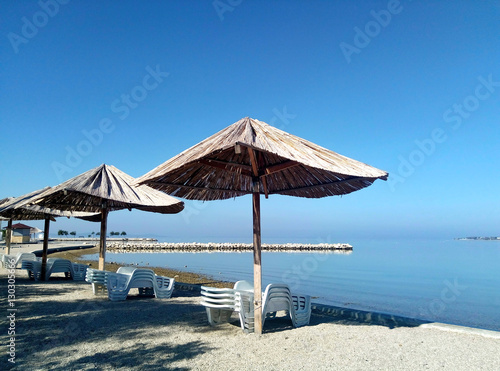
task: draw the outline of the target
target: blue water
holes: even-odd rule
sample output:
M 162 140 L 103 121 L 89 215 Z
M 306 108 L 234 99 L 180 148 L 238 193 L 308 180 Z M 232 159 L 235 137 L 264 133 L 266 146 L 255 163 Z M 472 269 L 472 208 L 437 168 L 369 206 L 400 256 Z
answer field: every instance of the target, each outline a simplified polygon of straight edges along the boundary
M 262 256 L 263 285 L 273 282 L 286 282 L 294 292 L 310 294 L 316 302 L 351 308 L 392 314 L 421 319 L 500 331 L 500 241 L 449 241 L 364 241 L 350 242 L 355 247 L 351 254 L 278 253 L 264 252 Z M 128 264 L 138 263 L 189 271 L 210 275 L 218 279 L 234 281 L 244 279 L 253 281 L 253 254 L 249 253 L 114 253 L 108 252 L 105 260 Z

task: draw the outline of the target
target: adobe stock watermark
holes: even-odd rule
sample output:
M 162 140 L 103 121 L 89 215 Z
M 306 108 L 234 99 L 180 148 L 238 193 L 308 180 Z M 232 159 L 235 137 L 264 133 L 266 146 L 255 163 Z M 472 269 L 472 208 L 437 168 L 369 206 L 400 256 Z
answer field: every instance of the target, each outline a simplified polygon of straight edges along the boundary
M 388 179 L 387 184 L 393 193 L 396 189 L 396 186 L 403 183 L 414 174 L 417 168 L 423 165 L 428 158 L 433 155 L 438 147 L 448 140 L 450 134 L 456 131 L 462 127 L 463 122 L 471 117 L 473 112 L 477 111 L 480 107 L 481 103 L 490 98 L 500 86 L 500 81 L 494 81 L 491 73 L 486 77 L 480 76 L 477 78 L 478 82 L 472 93 L 468 95 L 458 103 L 453 104 L 452 106 L 444 111 L 442 117 L 447 126 L 437 127 L 432 130 L 428 137 L 421 140 L 414 140 L 414 149 L 406 156 L 398 155 L 399 164 L 396 173 L 392 173 L 392 176 Z
M 333 253 L 327 252 L 318 252 L 316 253 L 310 254 L 302 260 L 300 264 L 294 264 L 291 268 L 284 271 L 281 278 L 283 283 L 287 284 L 292 291 L 299 289 L 302 281 L 308 280 L 310 276 L 316 272 L 320 266 L 322 264 L 328 260 Z M 331 236 L 328 236 L 326 241 L 321 238 L 317 238 L 317 243 L 331 243 Z
M 7 331 L 8 337 L 8 362 L 14 364 L 16 361 L 16 315 L 17 311 L 16 304 L 16 260 L 13 258 L 9 258 L 7 261 L 8 276 L 7 295 L 7 300 L 8 304 L 7 313 L 8 327 Z
M 29 17 L 25 16 L 21 18 L 21 26 L 20 33 L 10 32 L 6 35 L 13 49 L 15 54 L 19 54 L 19 48 L 22 44 L 26 44 L 38 34 L 39 30 L 46 26 L 49 22 L 49 20 L 59 14 L 60 6 L 68 4 L 69 0 L 41 0 L 37 2 L 41 10 L 36 11 Z
M 269 124 L 281 130 L 283 130 L 290 124 L 290 120 L 296 119 L 297 115 L 298 114 L 292 114 L 288 113 L 287 108 L 286 104 L 281 111 L 275 107 L 272 111 L 274 115 L 269 122 Z M 281 124 L 278 128 L 277 124 Z
M 243 1 L 244 0 L 213 0 L 212 4 L 221 22 L 224 21 L 224 13 L 229 12 L 233 12 L 236 7 L 240 5 Z
M 199 201 L 185 200 L 184 202 L 185 206 L 183 212 L 179 214 L 181 214 L 186 224 L 190 224 L 191 222 L 191 217 L 196 216 L 200 215 L 201 211 L 205 209 L 207 207 L 208 203 L 208 202 Z
M 358 27 L 354 27 L 354 35 L 352 44 L 341 42 L 339 46 L 348 64 L 351 63 L 353 53 L 354 54 L 358 54 L 370 44 L 372 40 L 380 34 L 382 30 L 390 24 L 394 16 L 399 14 L 404 10 L 399 0 L 389 0 L 386 9 L 378 10 L 380 11 L 371 10 L 370 13 L 372 19 L 367 22 L 362 28 Z
M 108 135 L 116 129 L 116 119 L 123 121 L 128 118 L 132 110 L 136 109 L 148 96 L 150 92 L 154 91 L 169 75 L 169 73 L 161 71 L 159 65 L 155 65 L 155 69 L 149 66 L 145 67 L 146 72 L 140 83 L 135 86 L 126 94 L 122 94 L 110 104 L 110 111 L 118 117 L 114 118 L 106 117 L 100 119 L 96 127 L 90 130 L 82 130 L 81 133 L 83 137 L 75 146 L 65 146 L 66 155 L 64 162 L 54 161 L 50 164 L 60 182 L 64 179 L 64 175 L 71 172 L 82 163 L 83 159 L 91 154 L 95 148 L 102 144 L 106 135 Z
M 447 306 L 455 302 L 462 293 L 469 287 L 465 285 L 460 285 L 456 277 L 452 283 L 448 280 L 443 280 L 444 288 L 441 290 L 439 298 L 434 299 L 429 303 L 427 307 L 419 307 L 419 315 L 426 319 L 435 318 L 439 316 L 446 310 Z

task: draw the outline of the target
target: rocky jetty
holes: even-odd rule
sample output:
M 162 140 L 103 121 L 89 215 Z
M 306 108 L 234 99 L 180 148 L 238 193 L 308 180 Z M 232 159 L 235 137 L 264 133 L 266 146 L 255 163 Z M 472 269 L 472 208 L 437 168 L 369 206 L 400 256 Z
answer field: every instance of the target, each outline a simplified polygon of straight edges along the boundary
M 126 242 L 112 242 L 107 245 L 107 250 L 115 252 L 163 252 L 227 252 L 238 252 L 253 251 L 253 245 L 242 243 L 198 243 L 194 242 L 188 243 L 136 243 L 128 241 Z M 289 252 L 299 251 L 309 252 L 352 252 L 353 248 L 350 244 L 342 243 L 330 244 L 326 243 L 312 244 L 286 243 L 288 244 L 262 244 L 262 251 Z

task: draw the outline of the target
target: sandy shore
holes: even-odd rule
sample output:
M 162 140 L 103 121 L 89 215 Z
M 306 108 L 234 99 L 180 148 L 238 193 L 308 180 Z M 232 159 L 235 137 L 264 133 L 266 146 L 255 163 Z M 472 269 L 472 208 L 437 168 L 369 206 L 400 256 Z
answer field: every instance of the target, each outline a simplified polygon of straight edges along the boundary
M 47 282 L 30 282 L 25 271 L 16 270 L 15 332 L 15 365 L 8 362 L 9 322 L 4 314 L 0 323 L 0 340 L 2 344 L 0 368 L 22 370 L 132 370 L 151 369 L 186 370 L 190 369 L 253 370 L 500 370 L 500 337 L 491 332 L 480 333 L 463 328 L 463 332 L 445 331 L 446 327 L 418 326 L 385 326 L 355 321 L 314 313 L 309 326 L 293 329 L 289 320 L 283 318 L 265 322 L 264 335 L 246 334 L 241 331 L 236 316 L 231 323 L 214 328 L 207 324 L 204 309 L 199 303 L 199 297 L 191 291 L 176 290 L 172 298 L 166 300 L 132 297 L 123 302 L 110 302 L 107 298 L 93 296 L 90 284 L 65 280 L 61 274 Z M 2 294 L 0 298 L 4 312 L 8 315 L 7 284 L 7 270 L 2 268 L 0 272 Z

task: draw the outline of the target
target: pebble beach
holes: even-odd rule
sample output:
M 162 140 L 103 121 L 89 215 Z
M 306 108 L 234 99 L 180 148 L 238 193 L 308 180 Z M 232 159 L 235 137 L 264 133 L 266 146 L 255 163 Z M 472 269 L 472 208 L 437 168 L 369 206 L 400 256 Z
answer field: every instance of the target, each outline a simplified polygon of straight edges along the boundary
M 309 326 L 294 328 L 286 317 L 267 321 L 262 335 L 246 334 L 240 329 L 238 318 L 234 316 L 230 323 L 215 327 L 208 325 L 205 311 L 195 290 L 175 290 L 172 298 L 163 300 L 151 298 L 138 297 L 135 288 L 125 302 L 111 302 L 105 297 L 94 296 L 90 284 L 63 279 L 63 274 L 57 274 L 47 282 L 29 281 L 26 271 L 18 269 L 15 274 L 15 322 L 3 315 L 0 324 L 0 340 L 3 346 L 1 362 L 1 369 L 26 370 L 135 370 L 149 369 L 182 370 L 289 370 L 500 370 L 500 333 L 439 324 L 406 325 L 354 319 L 313 312 Z M 1 267 L 2 307 L 8 310 L 7 285 L 7 269 Z M 13 323 L 15 328 L 14 343 L 15 363 L 9 361 L 9 344 L 11 340 L 8 331 Z M 192 275 L 192 283 L 210 283 L 209 278 Z M 78 261 L 75 252 L 66 252 L 66 257 L 71 256 Z M 12 253 L 20 252 L 16 247 Z M 175 278 L 182 283 L 181 277 Z

